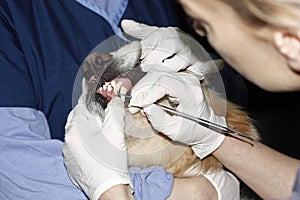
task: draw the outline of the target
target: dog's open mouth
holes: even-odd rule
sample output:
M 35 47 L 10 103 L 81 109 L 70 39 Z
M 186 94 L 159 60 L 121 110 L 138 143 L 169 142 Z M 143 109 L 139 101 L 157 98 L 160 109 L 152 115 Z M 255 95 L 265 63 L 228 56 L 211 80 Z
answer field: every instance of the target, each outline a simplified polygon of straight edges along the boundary
M 105 109 L 110 100 L 116 96 L 119 96 L 124 102 L 126 107 L 129 103 L 129 99 L 124 96 L 130 96 L 130 94 L 132 87 L 145 75 L 145 71 L 144 73 L 139 66 L 137 66 L 132 69 L 123 73 L 124 74 L 120 74 L 114 78 L 110 78 L 112 77 L 107 75 L 106 70 L 103 74 L 96 88 L 95 93 L 95 100 Z
M 132 83 L 130 79 L 126 78 L 116 78 L 109 82 L 104 82 L 104 84 L 98 88 L 96 92 L 97 94 L 101 94 L 106 99 L 108 103 L 113 97 L 118 96 L 120 96 L 125 102 L 125 95 L 130 91 L 132 87 Z
M 123 46 L 117 50 L 109 53 L 100 51 L 94 51 L 87 56 L 82 65 L 82 72 L 87 84 L 88 88 L 88 94 L 86 98 L 87 105 L 90 111 L 95 111 L 99 113 L 103 118 L 104 112 L 110 100 L 116 96 L 120 96 L 124 102 L 126 107 L 129 103 L 129 98 L 126 98 L 125 95 L 130 96 L 132 87 L 146 74 L 141 70 L 140 62 L 141 48 L 139 42 L 132 42 Z M 97 109 L 97 104 L 100 104 L 101 108 Z

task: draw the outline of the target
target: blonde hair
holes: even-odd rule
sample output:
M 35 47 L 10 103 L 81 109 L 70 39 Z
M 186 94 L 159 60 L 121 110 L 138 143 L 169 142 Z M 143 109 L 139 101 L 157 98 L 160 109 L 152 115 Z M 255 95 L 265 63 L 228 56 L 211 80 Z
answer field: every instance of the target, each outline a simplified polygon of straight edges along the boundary
M 219 0 L 227 3 L 231 7 L 243 18 L 248 22 L 255 25 L 268 25 L 276 27 L 283 28 L 294 31 L 300 28 L 300 0 Z

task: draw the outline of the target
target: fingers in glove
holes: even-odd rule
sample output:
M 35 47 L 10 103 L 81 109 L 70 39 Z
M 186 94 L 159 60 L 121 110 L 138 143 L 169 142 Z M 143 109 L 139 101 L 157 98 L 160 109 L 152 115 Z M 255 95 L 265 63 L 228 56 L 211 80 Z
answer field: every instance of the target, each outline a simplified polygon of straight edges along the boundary
M 143 71 L 147 72 L 151 70 L 163 71 L 170 72 L 177 72 L 190 66 L 191 64 L 188 60 L 184 59 L 181 55 L 171 55 L 167 53 L 165 55 L 161 52 L 155 52 L 157 53 L 152 52 L 151 58 L 147 57 L 143 60 L 141 64 L 142 64 L 141 67 Z M 163 61 L 158 64 L 157 62 L 153 61 L 155 56 L 155 54 L 156 54 L 162 58 L 157 58 L 162 60 Z
M 160 108 L 159 106 L 155 105 L 150 105 L 152 106 L 145 107 L 143 110 L 154 129 L 155 129 L 165 134 L 172 139 L 174 139 L 176 135 L 177 131 L 178 123 L 180 123 L 180 118 L 176 117 L 177 116 L 172 116 L 167 113 Z
M 131 92 L 132 97 L 129 104 L 129 111 L 132 113 L 138 112 L 140 108 L 143 108 L 148 106 L 154 103 L 165 96 L 168 95 L 169 91 L 165 88 L 164 84 L 161 84 L 161 80 L 158 80 L 163 77 L 165 73 L 159 73 L 155 71 L 150 71 L 152 72 L 148 72 L 146 76 L 141 79 L 136 86 L 132 89 L 132 94 Z
M 102 131 L 103 134 L 111 144 L 118 148 L 118 149 L 122 151 L 126 151 L 127 147 L 125 141 L 124 129 L 125 125 L 125 110 L 123 101 L 118 97 L 114 97 L 109 103 L 108 106 L 105 111 L 106 112 L 103 124 Z
M 133 89 L 131 95 L 132 93 L 132 98 L 131 98 L 129 106 L 135 107 L 139 107 L 143 108 L 148 106 L 154 103 L 158 100 L 166 96 L 167 95 L 181 103 L 181 98 L 193 99 L 195 95 L 201 95 L 200 91 L 201 92 L 199 80 L 195 77 L 191 75 L 182 73 L 181 75 L 173 73 L 160 72 L 154 71 L 149 71 L 145 77 L 144 76 Z M 197 89 L 198 94 L 194 94 L 195 89 Z
M 185 144 L 193 144 L 197 139 L 198 138 L 193 135 L 194 130 L 197 125 L 194 123 L 192 123 L 181 117 L 173 115 L 173 116 L 170 115 L 161 109 L 159 106 L 155 105 L 151 105 L 151 106 L 144 108 L 143 110 L 154 129 L 158 130 L 159 131 L 167 136 L 172 140 L 181 142 Z M 190 133 L 190 136 L 185 134 Z
M 125 19 L 121 21 L 121 26 L 124 32 L 129 35 L 138 39 L 143 39 L 149 35 L 154 31 L 158 30 L 158 27 L 154 26 L 149 26 L 145 24 L 137 22 L 133 20 L 131 20 Z
M 223 68 L 223 61 L 219 59 L 220 60 L 213 60 L 207 61 L 203 63 L 204 62 L 197 62 L 187 68 L 187 71 L 190 72 L 198 77 L 199 80 L 203 80 L 207 75 L 212 74 L 218 72 Z
M 146 37 L 141 41 L 142 51 L 141 59 L 143 64 L 160 64 L 164 62 L 169 59 L 173 59 L 174 57 L 179 56 L 188 63 L 190 63 L 189 56 L 184 55 L 187 53 L 190 53 L 189 49 L 187 48 L 184 40 L 181 40 L 181 33 L 179 33 L 175 27 L 161 27 L 154 31 Z M 175 64 L 175 68 L 169 71 L 175 72 L 179 71 L 178 70 L 178 65 L 176 62 Z M 162 69 L 161 71 L 165 71 L 163 67 Z M 180 70 L 184 68 L 179 69 Z

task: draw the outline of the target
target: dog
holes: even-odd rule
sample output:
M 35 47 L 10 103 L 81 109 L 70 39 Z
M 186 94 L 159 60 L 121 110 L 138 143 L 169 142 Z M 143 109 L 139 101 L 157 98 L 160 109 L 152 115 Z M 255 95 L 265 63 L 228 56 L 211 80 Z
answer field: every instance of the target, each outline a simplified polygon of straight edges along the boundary
M 198 158 L 193 152 L 190 146 L 177 142 L 171 140 L 163 134 L 153 129 L 145 116 L 140 112 L 132 115 L 127 109 L 125 120 L 125 133 L 128 150 L 128 154 L 129 166 L 137 166 L 143 168 L 151 166 L 163 166 L 167 172 L 171 173 L 176 177 L 188 177 L 201 175 L 218 170 L 224 167 L 214 156 L 210 155 L 202 159 Z M 100 52 L 96 51 L 89 54 L 83 62 L 81 66 L 82 72 L 88 86 L 88 94 L 86 97 L 87 106 L 90 112 L 100 116 L 103 120 L 104 116 L 104 111 L 109 101 L 113 96 L 118 95 L 116 91 L 126 94 L 130 88 L 120 85 L 116 79 L 121 80 L 129 79 L 133 82 L 129 83 L 133 85 L 139 80 L 135 77 L 141 77 L 146 74 L 141 70 L 140 63 L 141 47 L 139 41 L 134 41 L 113 52 Z M 252 120 L 247 113 L 239 106 L 227 100 L 220 97 L 218 93 L 211 90 L 204 83 L 201 86 L 207 101 L 217 115 L 225 116 L 228 127 L 238 132 L 242 133 L 255 140 L 260 140 L 259 136 Z M 172 107 L 167 98 L 162 98 L 159 103 L 165 105 Z M 123 95 L 122 97 L 126 104 L 129 101 Z M 226 110 L 225 112 L 222 105 L 226 105 Z

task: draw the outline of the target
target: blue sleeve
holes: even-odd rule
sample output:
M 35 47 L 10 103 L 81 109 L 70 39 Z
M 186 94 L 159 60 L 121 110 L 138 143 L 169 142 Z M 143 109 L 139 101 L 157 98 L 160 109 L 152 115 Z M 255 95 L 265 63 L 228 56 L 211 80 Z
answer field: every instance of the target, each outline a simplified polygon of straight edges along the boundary
M 83 200 L 87 199 L 83 193 L 70 181 L 63 163 L 62 148 L 63 143 L 58 140 L 51 139 L 48 126 L 45 117 L 41 112 L 28 108 L 8 108 L 2 107 L 0 110 L 0 153 L 0 161 L 1 165 L 0 176 L 0 199 L 16 199 L 31 200 L 36 199 L 51 200 L 55 199 L 60 200 L 72 199 Z
M 151 167 L 143 169 L 142 169 L 138 167 L 133 167 L 129 169 L 131 180 L 134 186 L 134 196 L 136 200 L 163 200 L 167 199 L 170 195 L 172 190 L 173 184 L 173 175 L 169 173 L 166 172 L 165 168 L 156 166 L 155 167 Z
M 72 108 L 72 94 L 74 81 L 82 61 L 94 47 L 107 38 L 115 34 L 114 33 L 109 23 L 101 17 L 86 9 L 74 0 L 59 1 L 57 0 L 50 1 L 20 0 L 0 0 L 0 66 L 1 70 L 0 77 L 0 89 L 1 95 L 0 102 L 0 106 L 11 107 L 29 107 L 43 112 L 48 121 L 51 137 L 55 139 L 64 140 L 64 127 L 66 120 L 68 114 Z
M 289 200 L 299 200 L 300 198 L 300 169 L 299 167 L 298 171 L 295 184 L 294 185 L 293 189 L 292 194 L 288 199 Z
M 68 176 L 63 161 L 62 148 L 63 142 L 59 140 L 51 139 L 46 119 L 42 112 L 29 108 L 23 108 L 1 107 L 0 110 L 0 142 L 0 161 L 1 165 L 0 176 L 0 199 L 17 199 L 30 200 L 34 199 L 53 200 L 62 200 L 69 199 L 86 200 L 87 198 L 82 191 L 77 188 L 71 181 Z M 130 175 L 136 191 L 136 195 L 137 199 L 165 199 L 170 195 L 173 184 L 173 176 L 167 173 L 163 167 L 152 167 L 144 170 L 134 168 L 130 169 Z

